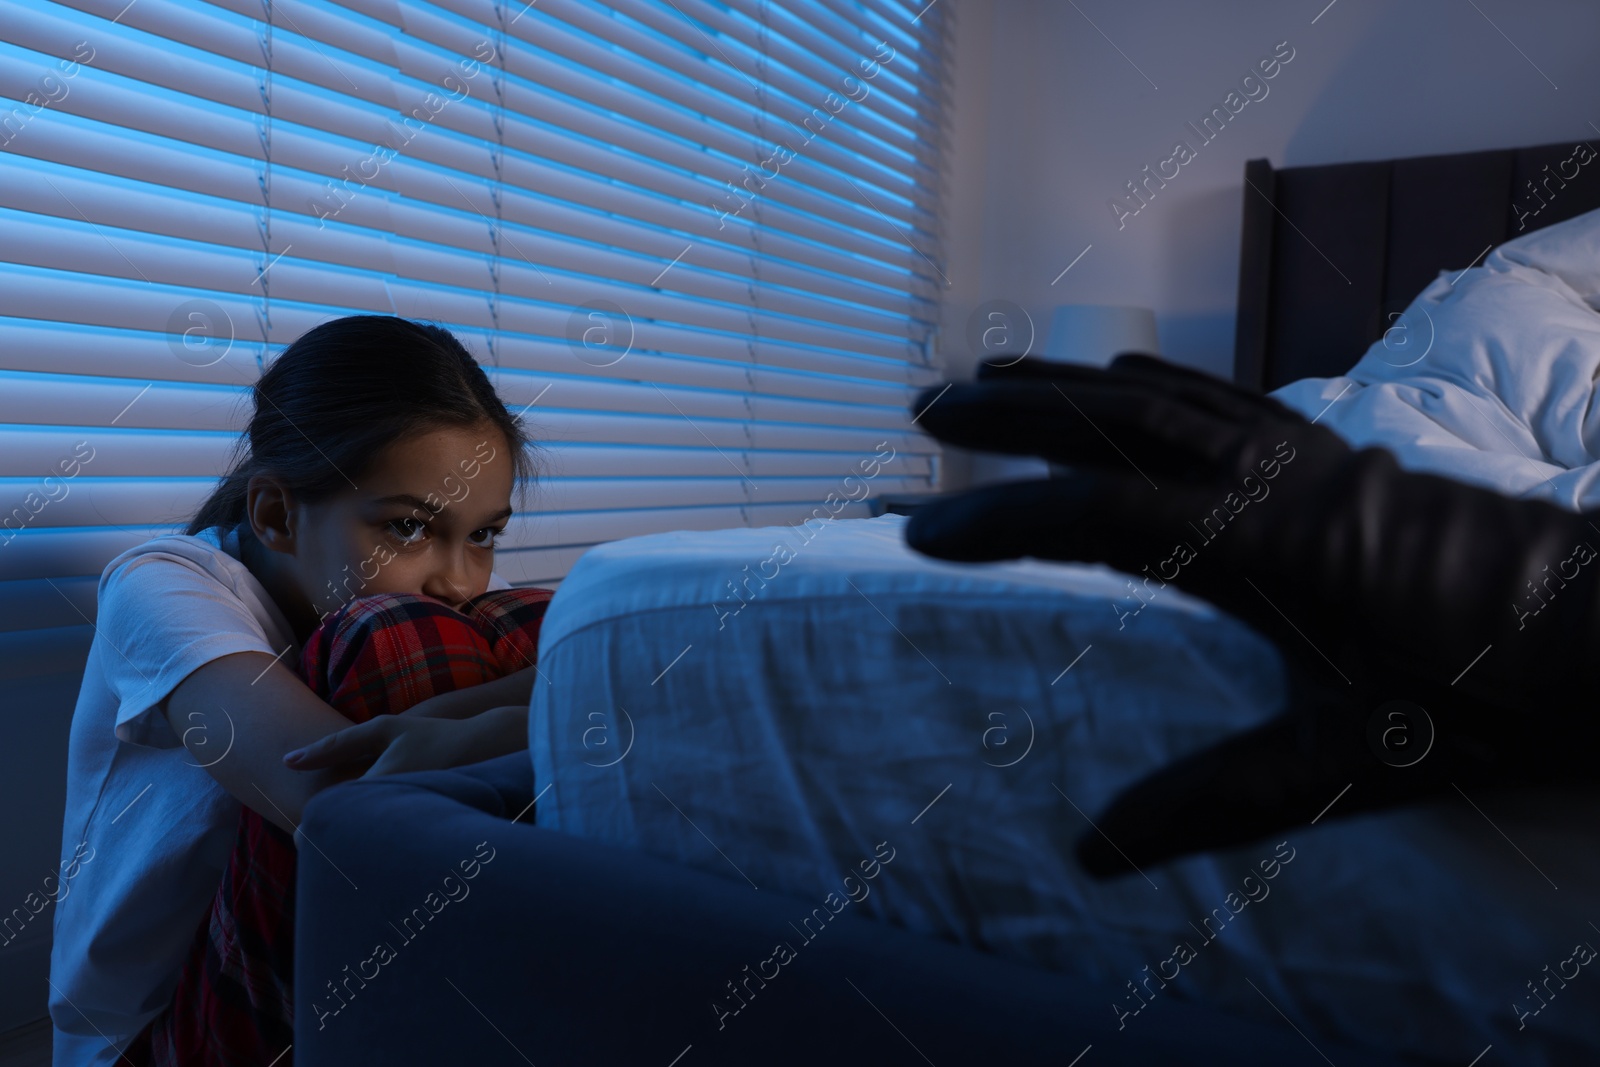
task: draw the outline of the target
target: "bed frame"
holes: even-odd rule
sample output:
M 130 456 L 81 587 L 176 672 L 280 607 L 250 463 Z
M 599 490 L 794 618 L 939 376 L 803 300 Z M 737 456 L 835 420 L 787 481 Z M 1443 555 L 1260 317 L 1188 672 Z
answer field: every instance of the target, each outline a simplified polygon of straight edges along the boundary
M 1441 270 L 1462 270 L 1480 261 L 1493 245 L 1600 207 L 1600 137 L 1525 148 L 1276 169 L 1264 158 L 1246 163 L 1235 350 L 1235 381 L 1266 392 L 1302 377 L 1343 375 Z

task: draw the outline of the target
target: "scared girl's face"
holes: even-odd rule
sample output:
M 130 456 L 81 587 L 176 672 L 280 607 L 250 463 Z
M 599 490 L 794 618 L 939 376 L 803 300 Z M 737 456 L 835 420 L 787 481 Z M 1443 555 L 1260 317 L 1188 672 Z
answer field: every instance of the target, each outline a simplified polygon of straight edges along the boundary
M 385 448 L 354 487 L 330 499 L 296 507 L 295 573 L 319 618 L 357 597 L 385 593 L 423 593 L 459 609 L 487 588 L 493 565 L 495 543 L 512 514 L 513 463 L 504 435 L 489 423 L 475 428 L 439 428 L 412 435 Z

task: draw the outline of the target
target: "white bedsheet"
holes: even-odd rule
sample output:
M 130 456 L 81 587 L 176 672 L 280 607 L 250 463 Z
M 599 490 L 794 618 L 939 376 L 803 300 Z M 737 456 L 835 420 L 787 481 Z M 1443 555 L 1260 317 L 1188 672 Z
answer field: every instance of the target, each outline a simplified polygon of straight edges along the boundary
M 630 846 L 823 905 L 881 841 L 895 851 L 853 910 L 1012 957 L 1136 987 L 1104 1009 L 1128 1027 L 1161 1026 L 1162 999 L 1179 996 L 1331 1036 L 1468 1064 L 1492 1043 L 1497 1063 L 1590 1063 L 1600 1045 L 1600 975 L 1571 961 L 1581 942 L 1600 947 L 1600 798 L 1574 789 L 1448 797 L 1432 805 L 1317 825 L 1228 852 L 1184 860 L 1104 885 L 1084 878 L 1071 859 L 1071 844 L 1119 788 L 1174 757 L 1273 714 L 1282 698 L 1281 663 L 1273 646 L 1235 620 L 1168 587 L 1137 614 L 1124 577 L 1104 568 L 1032 562 L 954 566 L 906 550 L 898 516 L 829 522 L 810 539 L 786 527 L 660 534 L 601 545 L 584 556 L 560 587 L 544 626 L 530 734 L 543 826 Z M 1592 506 L 1596 433 L 1589 403 L 1599 365 L 1600 213 L 1507 245 L 1452 283 L 1447 274 L 1418 299 L 1437 331 L 1427 356 L 1409 367 L 1381 341 L 1346 378 L 1296 383 L 1279 396 L 1357 442 L 1392 446 L 1407 465 L 1574 506 Z
M 1600 210 L 1498 246 L 1477 268 L 1442 272 L 1345 376 L 1292 382 L 1273 395 L 1359 446 L 1378 445 L 1394 451 L 1407 468 L 1442 474 L 1516 496 L 1546 499 L 1575 510 L 1600 507 L 1600 409 L 1595 402 L 1600 354 Z

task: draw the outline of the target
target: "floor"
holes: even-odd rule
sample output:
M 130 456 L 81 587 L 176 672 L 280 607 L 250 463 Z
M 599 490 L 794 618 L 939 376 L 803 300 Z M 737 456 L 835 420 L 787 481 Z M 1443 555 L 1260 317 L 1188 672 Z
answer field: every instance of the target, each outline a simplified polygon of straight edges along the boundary
M 51 1038 L 52 1032 L 49 1020 L 44 1019 L 31 1024 L 0 1034 L 0 1067 L 50 1067 L 52 1048 Z

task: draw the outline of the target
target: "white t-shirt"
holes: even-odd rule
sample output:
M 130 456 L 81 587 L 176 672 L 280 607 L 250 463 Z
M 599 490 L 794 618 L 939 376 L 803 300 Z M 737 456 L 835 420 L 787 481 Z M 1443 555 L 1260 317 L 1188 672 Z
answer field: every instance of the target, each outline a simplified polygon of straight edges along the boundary
M 111 1066 L 125 1046 L 169 1003 L 192 940 L 216 893 L 235 838 L 240 805 L 202 766 L 221 758 L 230 742 L 226 725 L 204 724 L 206 748 L 191 753 L 165 719 L 165 702 L 177 685 L 198 668 L 227 655 L 250 651 L 266 653 L 294 669 L 301 651 L 286 617 L 241 561 L 236 532 L 222 541 L 216 527 L 197 536 L 162 536 L 129 550 L 109 562 L 98 585 L 98 621 L 70 731 L 67 790 L 50 975 L 55 1067 Z M 489 588 L 509 587 L 495 576 Z

